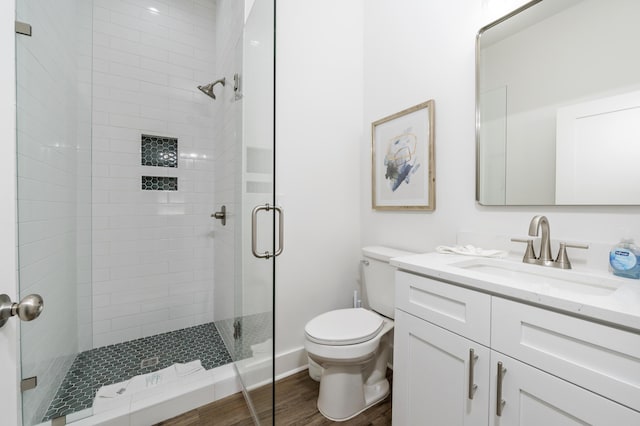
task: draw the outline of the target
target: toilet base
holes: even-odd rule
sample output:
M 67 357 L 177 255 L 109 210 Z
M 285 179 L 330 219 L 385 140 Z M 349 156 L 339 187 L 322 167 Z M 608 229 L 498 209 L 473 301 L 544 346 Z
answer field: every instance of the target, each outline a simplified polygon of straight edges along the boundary
M 339 378 L 343 386 L 343 392 L 335 393 L 335 388 L 330 385 L 331 380 L 327 380 L 326 375 L 321 382 L 320 391 L 317 406 L 318 409 L 323 416 L 330 420 L 338 422 L 346 421 L 358 415 L 379 402 L 385 399 L 390 393 L 390 385 L 386 378 L 371 385 L 363 385 L 360 372 L 350 385 L 345 386 L 346 382 L 344 376 Z M 323 392 L 323 383 L 324 385 L 325 392 Z

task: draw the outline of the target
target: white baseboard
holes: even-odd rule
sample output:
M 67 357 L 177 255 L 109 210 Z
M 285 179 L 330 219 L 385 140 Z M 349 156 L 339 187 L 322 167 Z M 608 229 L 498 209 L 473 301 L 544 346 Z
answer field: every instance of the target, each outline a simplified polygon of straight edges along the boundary
M 308 362 L 306 350 L 301 347 L 278 353 L 275 360 L 275 377 L 276 381 L 308 368 Z M 271 383 L 271 359 L 265 359 L 262 363 L 253 361 L 251 365 L 238 363 L 238 367 L 242 372 L 242 380 L 247 390 L 252 390 Z
M 303 346 L 288 351 L 277 354 L 275 363 L 276 367 L 276 375 L 275 379 L 279 380 L 288 376 L 304 370 L 308 368 L 308 362 L 307 353 Z

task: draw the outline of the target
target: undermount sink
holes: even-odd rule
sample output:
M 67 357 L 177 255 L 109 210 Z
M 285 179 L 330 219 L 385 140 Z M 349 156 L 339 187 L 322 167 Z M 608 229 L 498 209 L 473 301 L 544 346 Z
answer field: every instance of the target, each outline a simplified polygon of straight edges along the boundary
M 562 295 L 567 293 L 596 296 L 607 296 L 613 294 L 620 286 L 622 281 L 618 279 L 583 273 L 572 270 L 564 270 L 541 266 L 527 264 L 506 260 L 487 258 L 473 258 L 453 263 L 449 265 L 470 272 L 475 272 L 489 276 L 498 277 L 500 281 L 509 280 L 509 286 L 550 294 Z

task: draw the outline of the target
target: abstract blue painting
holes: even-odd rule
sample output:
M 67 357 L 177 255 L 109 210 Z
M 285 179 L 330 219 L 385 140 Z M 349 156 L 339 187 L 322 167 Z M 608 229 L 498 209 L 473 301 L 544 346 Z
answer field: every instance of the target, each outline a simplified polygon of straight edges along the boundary
M 385 175 L 385 179 L 389 180 L 389 184 L 392 191 L 396 191 L 403 182 L 409 185 L 411 175 L 417 171 L 420 165 L 417 161 L 416 151 L 417 143 L 417 138 L 415 134 L 411 133 L 404 133 L 399 136 L 389 141 L 386 154 L 384 158 L 384 164 L 386 168 Z
M 434 148 L 433 133 L 434 101 L 430 100 L 376 121 L 372 125 L 372 208 L 380 210 L 433 210 L 435 206 Z

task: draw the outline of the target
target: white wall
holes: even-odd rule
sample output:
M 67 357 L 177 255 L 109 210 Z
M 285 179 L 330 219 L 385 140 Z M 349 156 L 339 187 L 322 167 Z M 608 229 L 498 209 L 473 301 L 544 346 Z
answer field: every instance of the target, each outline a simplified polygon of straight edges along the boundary
M 219 78 L 215 72 L 215 1 L 187 2 L 177 0 L 154 2 L 155 12 L 142 1 L 116 2 L 102 0 L 94 2 L 93 147 L 93 261 L 94 347 L 106 345 L 213 321 L 213 221 L 210 216 L 214 209 L 214 169 L 213 150 L 215 101 L 198 91 L 196 86 L 207 84 Z M 141 133 L 178 138 L 178 168 L 140 166 Z M 141 191 L 141 175 L 178 177 L 178 191 Z M 216 85 L 215 92 L 220 94 L 223 88 Z
M 363 245 L 378 244 L 419 251 L 432 249 L 437 241 L 447 241 L 453 237 L 462 216 L 461 204 L 473 209 L 475 181 L 464 177 L 475 177 L 474 118 L 474 43 L 478 22 L 479 5 L 475 1 L 459 2 L 427 2 L 419 0 L 407 0 L 393 1 L 375 0 L 365 2 L 364 57 L 364 128 L 365 140 L 361 147 L 361 200 Z M 370 122 L 420 103 L 429 99 L 435 99 L 435 148 L 436 208 L 433 213 L 409 213 L 379 212 L 371 210 Z M 453 208 L 453 203 L 458 203 L 458 208 Z M 403 25 L 388 25 L 392 22 Z M 469 121 L 465 127 L 465 116 Z
M 544 213 L 550 219 L 552 238 L 582 241 L 598 241 L 612 244 L 618 240 L 626 227 L 637 239 L 640 235 L 639 207 L 482 207 L 475 203 L 474 76 L 474 42 L 478 29 L 524 3 L 516 0 L 468 0 L 461 2 L 442 2 L 414 0 L 384 1 L 365 1 L 365 29 L 364 124 L 367 142 L 362 145 L 361 154 L 362 174 L 361 179 L 362 244 L 383 244 L 420 251 L 433 250 L 438 244 L 454 244 L 459 230 L 522 236 L 526 234 L 531 216 Z M 370 157 L 368 143 L 370 122 L 428 99 L 435 99 L 436 202 L 436 210 L 432 213 L 385 213 L 372 211 L 370 207 Z M 402 25 L 388 25 L 389 22 L 402 22 Z
M 340 307 L 348 307 L 358 279 L 360 252 L 359 196 L 359 154 L 362 141 L 362 0 L 345 2 L 338 0 L 278 0 L 277 5 L 276 42 L 276 180 L 277 202 L 285 208 L 285 246 L 283 254 L 276 259 L 276 353 L 304 346 L 304 324 L 317 314 Z

